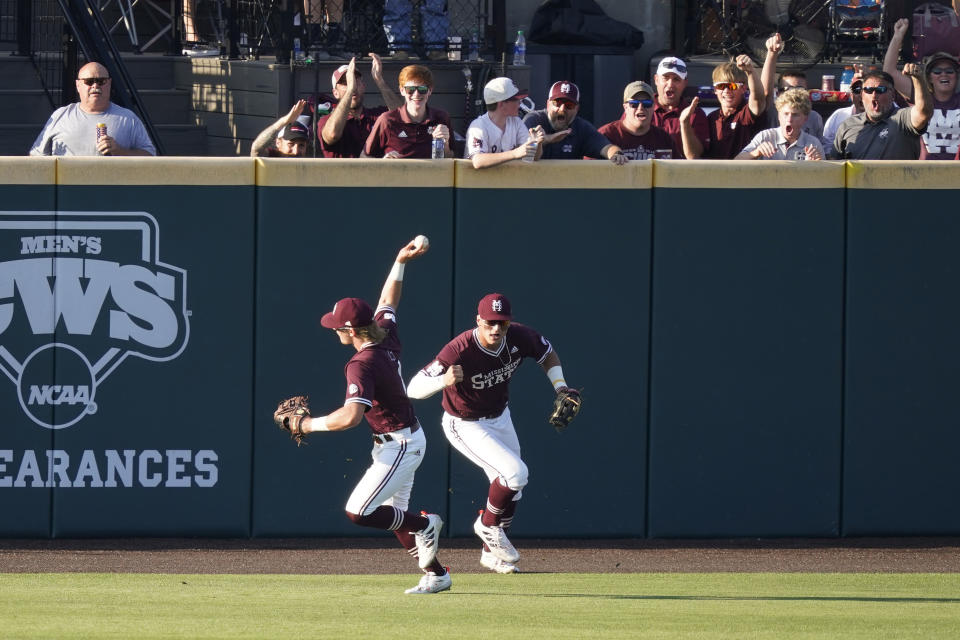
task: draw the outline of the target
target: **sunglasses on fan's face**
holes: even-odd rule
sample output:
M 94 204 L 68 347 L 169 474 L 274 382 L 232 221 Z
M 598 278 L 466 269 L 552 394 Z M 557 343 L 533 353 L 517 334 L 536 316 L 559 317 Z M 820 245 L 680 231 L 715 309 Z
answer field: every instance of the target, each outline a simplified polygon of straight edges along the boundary
M 862 89 L 863 93 L 872 94 L 876 93 L 881 95 L 886 93 L 890 88 L 884 85 L 878 85 L 880 86 L 864 87 Z
M 858 84 L 851 87 L 851 92 L 854 94 L 859 94 L 861 93 L 863 89 L 862 84 Z
M 424 85 L 408 85 L 404 87 L 404 91 L 408 96 L 412 96 L 417 93 L 424 95 L 429 91 L 429 87 Z
M 952 75 L 956 74 L 956 69 L 952 67 L 943 67 L 939 68 L 932 69 L 930 73 L 934 75 L 938 75 L 945 74 Z
M 649 99 L 643 99 L 641 100 L 628 100 L 627 103 L 631 108 L 635 109 L 641 106 L 646 109 L 652 108 L 653 104 L 653 100 Z
M 87 86 L 91 86 L 95 84 L 98 86 L 101 86 L 107 83 L 111 79 L 108 77 L 94 77 L 90 78 L 78 78 L 79 81 L 84 83 Z
M 720 82 L 718 83 L 714 83 L 715 90 L 719 91 L 723 91 L 728 89 L 732 91 L 738 90 L 744 83 L 728 82 Z

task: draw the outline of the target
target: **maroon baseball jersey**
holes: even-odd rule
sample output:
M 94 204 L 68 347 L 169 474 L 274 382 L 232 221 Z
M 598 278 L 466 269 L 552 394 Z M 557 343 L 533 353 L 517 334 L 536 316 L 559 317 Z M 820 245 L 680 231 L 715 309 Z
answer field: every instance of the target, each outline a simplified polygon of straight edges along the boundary
M 655 100 L 652 123 L 666 131 L 676 142 L 678 148 L 682 150 L 682 139 L 680 131 L 680 113 L 690 104 L 691 100 L 681 100 L 680 108 L 668 109 Z M 691 115 L 691 123 L 696 137 L 700 140 L 705 152 L 709 148 L 710 140 L 709 124 L 705 112 L 698 106 Z
M 435 126 L 442 124 L 452 131 L 449 115 L 443 110 L 427 107 L 426 116 L 422 122 L 417 123 L 411 122 L 405 105 L 401 105 L 399 108 L 385 112 L 378 117 L 369 136 L 366 141 L 365 152 L 368 157 L 381 158 L 389 151 L 396 151 L 401 158 L 411 158 L 430 159 L 432 148 L 432 133 Z
M 728 117 L 724 117 L 719 108 L 707 116 L 710 127 L 710 143 L 709 148 L 702 157 L 710 159 L 732 159 L 746 147 L 757 133 L 767 127 L 767 116 L 766 111 L 755 117 L 750 110 L 748 102 L 744 101 L 740 108 Z
M 391 307 L 382 306 L 376 310 L 375 322 L 389 333 L 379 344 L 366 343 L 350 360 L 345 366 L 347 389 L 345 404 L 358 403 L 366 405 L 366 418 L 373 433 L 386 433 L 412 426 L 416 421 L 415 413 L 406 392 L 404 381 L 401 376 L 400 361 L 401 344 L 398 336 L 395 312 Z
M 492 351 L 482 346 L 477 338 L 476 329 L 466 331 L 457 336 L 442 349 L 434 361 L 422 370 L 426 375 L 433 377 L 441 375 L 452 365 L 459 364 L 463 369 L 464 378 L 460 383 L 444 388 L 442 406 L 447 413 L 469 420 L 499 416 L 508 404 L 508 386 L 511 378 L 524 357 L 533 358 L 540 364 L 553 349 L 548 340 L 532 329 L 521 324 L 511 323 L 497 351 Z
M 652 125 L 645 134 L 638 136 L 628 131 L 620 120 L 608 123 L 599 128 L 599 132 L 605 136 L 610 142 L 620 147 L 624 155 L 632 160 L 654 159 L 658 150 L 665 149 L 670 151 L 671 159 L 683 159 L 684 155 L 670 135 L 658 127 Z
M 317 126 L 317 132 L 321 145 L 322 154 L 326 158 L 356 158 L 360 157 L 367 139 L 378 117 L 387 111 L 386 107 L 381 106 L 372 108 L 363 108 L 359 117 L 348 116 L 341 138 L 336 143 L 328 145 L 324 142 L 321 133 L 323 128 L 332 114 L 328 114 L 319 119 Z

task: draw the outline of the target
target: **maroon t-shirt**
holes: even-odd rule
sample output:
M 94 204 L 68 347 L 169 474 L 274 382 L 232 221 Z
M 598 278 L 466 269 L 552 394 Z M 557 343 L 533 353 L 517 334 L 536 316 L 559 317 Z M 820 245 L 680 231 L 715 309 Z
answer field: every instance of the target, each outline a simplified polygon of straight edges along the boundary
M 377 118 L 387 111 L 386 107 L 381 106 L 372 108 L 363 108 L 359 117 L 349 116 L 340 139 L 335 143 L 330 145 L 326 144 L 321 133 L 326 123 L 332 114 L 328 114 L 320 118 L 317 123 L 317 132 L 321 145 L 321 152 L 325 158 L 358 158 L 362 152 L 366 141 Z
M 628 131 L 621 120 L 604 124 L 599 130 L 611 143 L 619 146 L 626 157 L 633 160 L 655 159 L 657 150 L 665 149 L 670 151 L 672 159 L 683 159 L 684 155 L 674 139 L 662 129 L 656 126 L 651 126 L 645 134 L 638 136 Z
M 373 433 L 386 433 L 412 426 L 416 421 L 415 413 L 406 392 L 404 381 L 401 376 L 400 361 L 401 344 L 398 336 L 395 312 L 391 307 L 378 307 L 375 316 L 375 322 L 389 333 L 381 343 L 364 345 L 345 366 L 347 389 L 345 404 L 358 403 L 366 405 L 366 418 Z
M 757 133 L 767 127 L 767 116 L 766 111 L 755 117 L 750 110 L 748 101 L 744 101 L 740 108 L 728 117 L 723 117 L 719 108 L 709 114 L 707 118 L 709 124 L 710 140 L 709 148 L 702 157 L 710 159 L 732 159 L 746 147 Z
M 442 375 L 451 365 L 458 364 L 463 368 L 463 381 L 443 389 L 442 406 L 447 413 L 469 420 L 499 416 L 508 404 L 508 387 L 511 377 L 525 357 L 533 358 L 540 364 L 553 349 L 549 341 L 534 330 L 521 324 L 513 323 L 509 327 L 497 351 L 492 351 L 480 345 L 475 329 L 466 331 L 457 336 L 442 349 L 433 362 L 423 369 L 425 374 L 432 377 Z
M 676 142 L 678 149 L 682 149 L 682 139 L 680 131 L 680 113 L 690 104 L 691 100 L 683 100 L 677 109 L 668 109 L 655 101 L 652 124 L 665 130 Z M 691 122 L 695 135 L 700 141 L 704 149 L 704 156 L 710 144 L 710 133 L 706 113 L 698 106 L 691 115 Z
M 435 126 L 442 124 L 452 131 L 449 115 L 443 110 L 427 107 L 425 119 L 418 123 L 411 122 L 405 104 L 395 109 L 385 112 L 378 117 L 369 136 L 366 141 L 365 148 L 366 155 L 375 158 L 382 158 L 389 151 L 396 151 L 401 158 L 411 158 L 430 159 L 432 148 L 432 133 Z

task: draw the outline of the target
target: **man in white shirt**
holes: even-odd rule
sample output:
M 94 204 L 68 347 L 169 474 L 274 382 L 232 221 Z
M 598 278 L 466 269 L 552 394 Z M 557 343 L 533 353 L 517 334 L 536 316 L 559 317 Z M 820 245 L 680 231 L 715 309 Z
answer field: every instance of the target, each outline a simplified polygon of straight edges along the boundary
M 520 102 L 526 95 L 521 93 L 512 79 L 498 76 L 484 86 L 484 101 L 487 107 L 487 113 L 473 120 L 468 128 L 466 139 L 465 158 L 471 160 L 474 168 L 479 169 L 495 166 L 516 159 L 525 159 L 532 161 L 539 158 L 542 152 L 543 131 L 541 127 L 527 129 L 518 115 Z
M 156 150 L 142 122 L 134 112 L 110 102 L 111 79 L 108 70 L 100 63 L 90 62 L 79 70 L 76 86 L 80 101 L 54 111 L 30 149 L 30 155 L 51 155 L 56 156 L 77 155 L 84 156 L 107 155 L 117 156 L 128 155 L 151 156 L 156 155 Z M 99 131 L 101 125 L 106 125 L 106 133 Z

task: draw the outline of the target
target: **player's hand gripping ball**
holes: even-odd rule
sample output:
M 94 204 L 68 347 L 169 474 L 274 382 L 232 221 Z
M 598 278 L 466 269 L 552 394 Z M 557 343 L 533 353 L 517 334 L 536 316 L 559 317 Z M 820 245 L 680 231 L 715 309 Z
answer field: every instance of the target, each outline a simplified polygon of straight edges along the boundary
M 273 415 L 275 424 L 280 428 L 288 432 L 293 440 L 300 446 L 307 434 L 302 430 L 302 421 L 311 416 L 308 404 L 308 396 L 295 396 L 280 402 Z
M 581 407 L 582 400 L 580 392 L 578 390 L 566 387 L 562 387 L 557 390 L 553 405 L 553 409 L 549 417 L 549 422 L 558 432 L 562 433 L 579 412 Z

